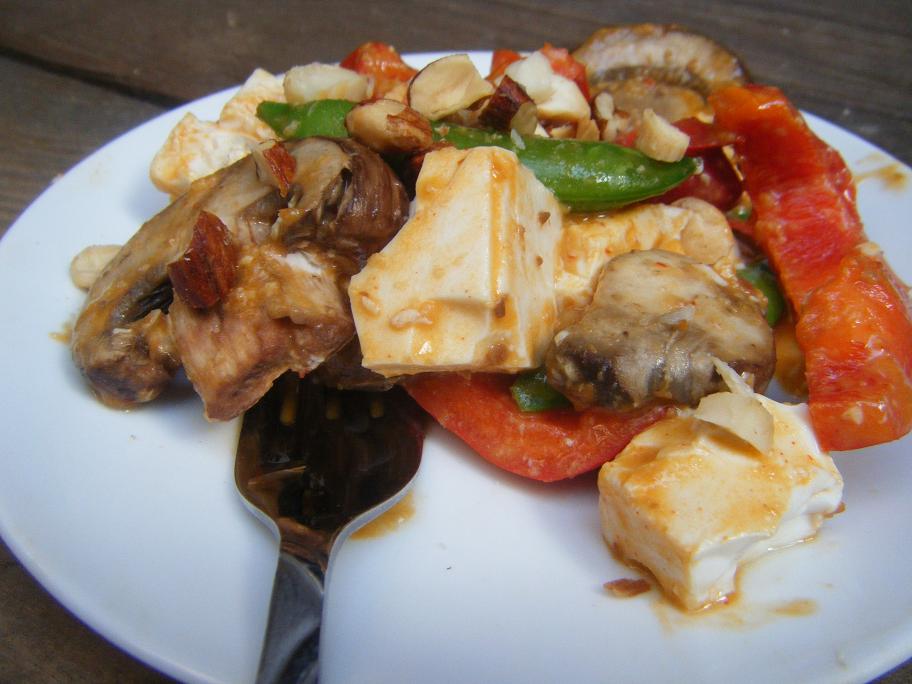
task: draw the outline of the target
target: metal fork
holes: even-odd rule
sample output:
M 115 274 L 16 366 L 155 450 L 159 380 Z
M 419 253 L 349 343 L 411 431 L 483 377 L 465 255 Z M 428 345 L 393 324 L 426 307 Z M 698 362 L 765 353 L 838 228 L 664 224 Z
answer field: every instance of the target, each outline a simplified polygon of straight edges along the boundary
M 424 435 L 423 415 L 406 393 L 397 387 L 387 392 L 343 391 L 329 389 L 287 373 L 243 419 L 236 458 L 235 476 L 238 489 L 258 518 L 275 522 L 281 540 L 265 639 L 256 683 L 317 682 L 324 582 L 331 563 L 333 546 L 343 530 L 349 532 L 392 506 L 404 493 L 419 467 Z

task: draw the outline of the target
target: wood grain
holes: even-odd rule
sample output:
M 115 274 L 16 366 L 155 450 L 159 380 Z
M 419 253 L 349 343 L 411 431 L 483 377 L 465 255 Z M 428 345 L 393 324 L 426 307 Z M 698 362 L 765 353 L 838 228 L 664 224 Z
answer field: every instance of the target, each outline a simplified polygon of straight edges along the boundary
M 0 57 L 0 119 L 4 131 L 0 138 L 0 188 L 0 235 L 37 195 L 57 177 L 91 152 L 115 137 L 163 111 L 162 107 L 119 94 L 108 89 L 63 76 L 14 59 Z
M 908 114 L 912 99 L 912 3 L 902 0 L 868 3 L 860 13 L 857 2 L 837 0 L 826 2 L 711 2 L 649 1 L 640 3 L 504 1 L 452 3 L 439 0 L 364 3 L 352 0 L 292 3 L 269 0 L 254 3 L 97 1 L 92 3 L 43 2 L 35 4 L 1 0 L 0 45 L 3 49 L 133 93 L 170 101 L 192 99 L 242 81 L 257 65 L 275 71 L 312 60 L 339 60 L 354 46 L 369 39 L 391 42 L 404 52 L 455 49 L 487 49 L 500 46 L 532 50 L 547 40 L 556 45 L 577 46 L 596 28 L 605 24 L 645 21 L 682 23 L 732 47 L 744 58 L 756 80 L 781 85 L 797 104 L 857 133 L 912 163 L 912 119 Z
M 604 24 L 646 21 L 685 24 L 734 48 L 748 64 L 755 80 L 780 85 L 801 106 L 861 135 L 912 164 L 912 1 L 892 0 L 862 4 L 847 0 L 672 0 L 557 2 L 541 0 L 437 0 L 298 2 L 267 0 L 252 2 L 95 0 L 87 2 L 0 0 L 0 234 L 52 180 L 100 145 L 172 105 L 240 82 L 258 65 L 278 72 L 299 62 L 338 60 L 361 41 L 383 39 L 405 52 L 502 47 L 533 49 L 545 42 L 571 47 L 580 43 L 596 28 Z M 122 653 L 69 614 L 29 576 L 4 545 L 0 546 L 0 682 L 168 682 L 167 678 Z M 912 664 L 907 664 L 878 681 L 890 684 L 912 683 Z

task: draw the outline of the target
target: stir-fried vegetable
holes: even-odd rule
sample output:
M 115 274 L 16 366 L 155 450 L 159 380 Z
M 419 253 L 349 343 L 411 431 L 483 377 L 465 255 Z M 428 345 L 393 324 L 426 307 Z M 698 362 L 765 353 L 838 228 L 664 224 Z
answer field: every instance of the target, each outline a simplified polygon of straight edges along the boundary
M 391 46 L 381 42 L 369 42 L 361 45 L 340 62 L 340 66 L 371 77 L 374 82 L 374 97 L 381 97 L 401 84 L 406 82 L 416 74 L 417 70 L 405 64 L 396 50 Z
M 569 409 L 524 413 L 516 404 L 510 392 L 511 376 L 503 374 L 477 374 L 442 373 L 413 376 L 405 384 L 406 389 L 439 424 L 459 437 L 487 461 L 500 468 L 525 477 L 546 482 L 569 478 L 597 468 L 618 454 L 635 435 L 671 411 L 670 406 L 662 405 L 631 411 L 607 411 L 599 409 L 580 411 Z
M 277 134 L 287 139 L 319 136 L 334 137 L 348 137 L 348 132 L 345 126 L 345 117 L 355 104 L 345 100 L 316 100 L 305 104 L 298 105 L 269 101 L 261 102 L 257 108 L 257 116 L 268 124 Z
M 735 147 L 756 217 L 755 237 L 769 258 L 797 315 L 797 338 L 806 356 L 810 415 L 821 445 L 830 450 L 856 449 L 898 438 L 912 430 L 912 309 L 904 287 L 866 237 L 855 204 L 852 177 L 840 155 L 813 134 L 800 114 L 778 89 L 766 86 L 727 87 L 710 96 L 717 122 L 740 136 Z
M 783 314 L 785 307 L 785 302 L 780 290 L 775 276 L 769 268 L 767 262 L 757 262 L 737 271 L 737 275 L 754 286 L 766 297 L 767 303 L 765 317 L 770 326 L 775 326 Z
M 663 194 L 698 171 L 699 162 L 689 157 L 672 163 L 656 161 L 635 150 L 604 142 L 554 139 L 531 136 L 518 136 L 434 121 L 433 126 L 435 138 L 461 149 L 482 146 L 495 146 L 513 151 L 519 158 L 558 199 L 576 211 L 596 211 L 620 206 Z M 339 134 L 339 126 L 344 132 L 344 116 L 353 107 L 352 103 L 335 100 L 322 100 L 300 105 L 266 102 L 259 104 L 257 114 L 281 136 L 299 138 L 322 135 L 331 130 Z
M 545 368 L 540 368 L 532 371 L 520 374 L 513 383 L 510 388 L 511 393 L 518 407 L 524 412 L 537 412 L 561 408 L 569 408 L 571 404 L 567 398 L 547 383 Z

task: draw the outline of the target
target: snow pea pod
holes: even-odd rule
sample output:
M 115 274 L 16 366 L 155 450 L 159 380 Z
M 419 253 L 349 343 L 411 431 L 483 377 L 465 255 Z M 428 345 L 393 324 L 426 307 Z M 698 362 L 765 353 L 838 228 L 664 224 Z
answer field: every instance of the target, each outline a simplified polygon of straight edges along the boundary
M 574 211 L 597 211 L 618 207 L 662 194 L 683 181 L 699 170 L 699 161 L 688 157 L 671 163 L 654 160 L 633 149 L 598 141 L 565 140 L 504 133 L 432 121 L 435 139 L 449 143 L 461 149 L 483 146 L 495 146 L 512 151 L 558 199 Z M 345 136 L 344 116 L 354 105 L 348 101 L 322 100 L 300 105 L 265 102 L 258 107 L 258 116 L 285 138 L 318 135 Z
M 522 412 L 537 412 L 555 409 L 568 408 L 572 406 L 568 399 L 547 383 L 545 368 L 540 368 L 535 370 L 519 374 L 510 387 L 510 391 L 516 404 Z

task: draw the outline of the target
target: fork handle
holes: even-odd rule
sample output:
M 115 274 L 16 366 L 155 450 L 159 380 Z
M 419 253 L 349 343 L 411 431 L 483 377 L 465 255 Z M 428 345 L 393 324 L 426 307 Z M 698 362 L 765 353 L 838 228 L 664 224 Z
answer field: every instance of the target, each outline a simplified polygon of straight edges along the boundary
M 256 682 L 260 684 L 316 684 L 318 672 L 318 651 L 323 599 L 323 574 L 320 568 L 296 557 L 281 549 L 278 561 L 271 599 L 268 622 Z

